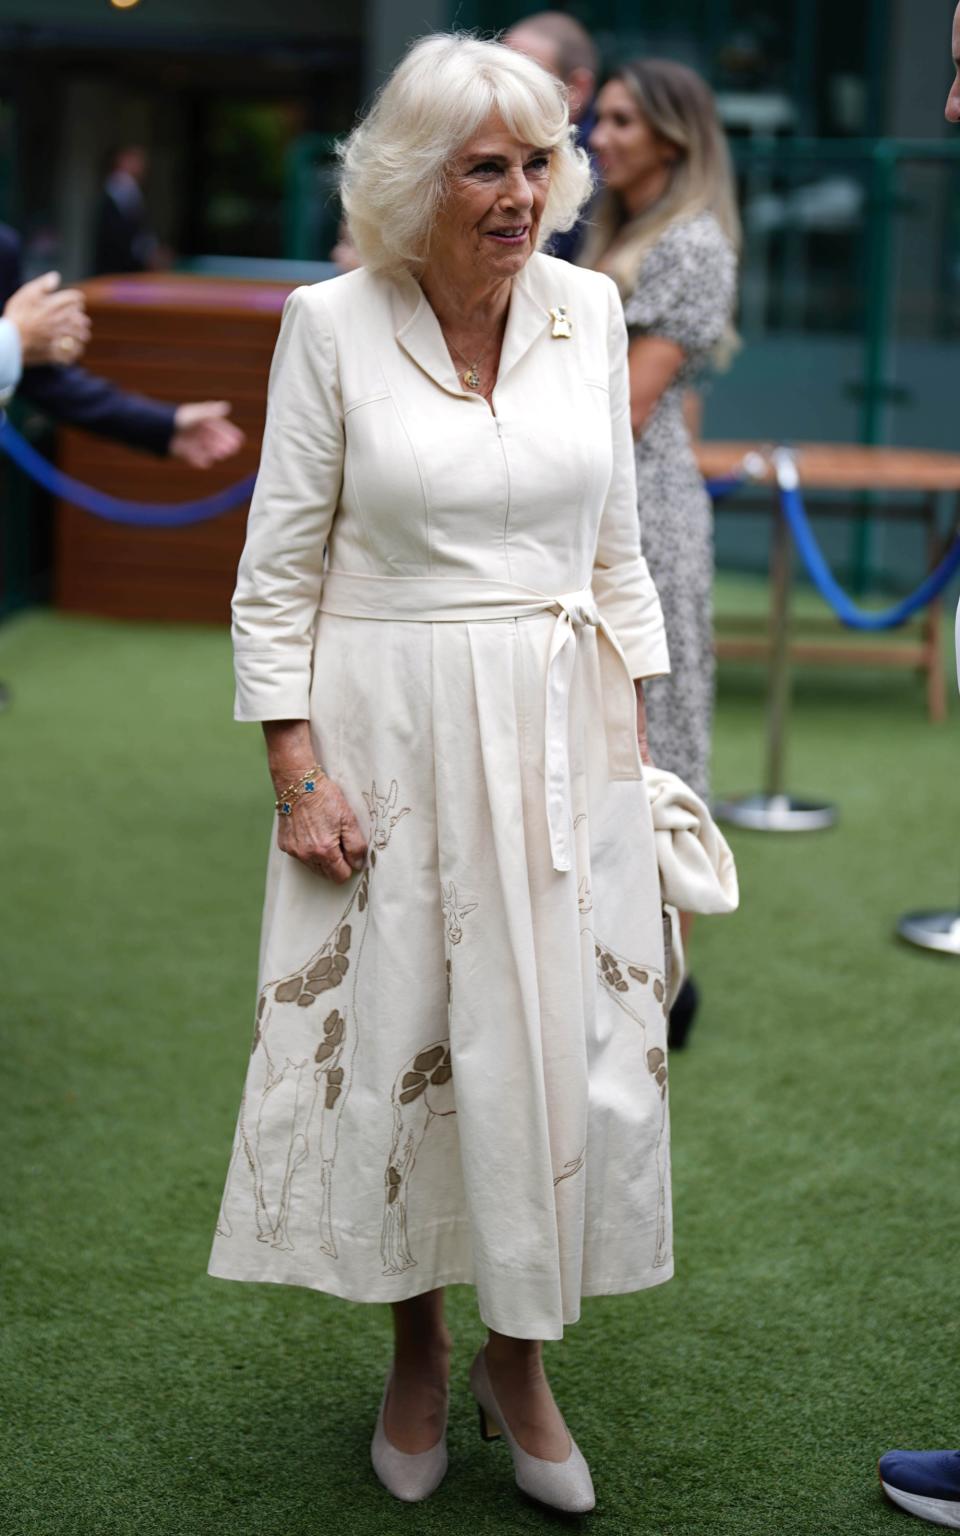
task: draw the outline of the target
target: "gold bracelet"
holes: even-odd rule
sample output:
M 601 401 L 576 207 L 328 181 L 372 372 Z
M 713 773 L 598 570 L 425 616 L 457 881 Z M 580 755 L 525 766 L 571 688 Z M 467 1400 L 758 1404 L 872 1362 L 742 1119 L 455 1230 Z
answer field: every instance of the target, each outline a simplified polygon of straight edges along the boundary
M 315 793 L 317 778 L 326 776 L 322 765 L 315 763 L 312 768 L 290 785 L 279 797 L 275 802 L 275 808 L 281 815 L 290 815 L 296 804 L 307 794 Z

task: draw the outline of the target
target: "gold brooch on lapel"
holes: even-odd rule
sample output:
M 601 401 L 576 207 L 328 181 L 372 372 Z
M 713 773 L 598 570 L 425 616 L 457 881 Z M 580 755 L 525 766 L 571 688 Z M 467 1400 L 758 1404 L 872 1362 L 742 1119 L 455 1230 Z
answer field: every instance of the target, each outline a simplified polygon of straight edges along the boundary
M 572 338 L 572 324 L 567 307 L 563 305 L 559 305 L 549 310 L 549 315 L 553 321 L 552 338 Z

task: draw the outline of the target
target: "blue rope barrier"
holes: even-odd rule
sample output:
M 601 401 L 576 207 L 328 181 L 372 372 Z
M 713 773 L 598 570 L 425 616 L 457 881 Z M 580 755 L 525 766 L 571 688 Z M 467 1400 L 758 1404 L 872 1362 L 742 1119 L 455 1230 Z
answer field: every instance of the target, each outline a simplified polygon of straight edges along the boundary
M 768 461 L 761 452 L 751 451 L 746 453 L 737 469 L 732 473 L 705 481 L 705 489 L 715 504 L 734 494 L 748 484 L 755 483 L 763 479 L 768 471 Z
M 742 487 L 748 477 L 739 474 L 705 481 L 705 487 L 709 496 L 714 503 L 721 501 Z
M 803 504 L 796 464 L 789 452 L 778 450 L 774 457 L 782 511 L 810 578 L 820 594 L 833 609 L 840 621 L 849 628 L 864 631 L 882 631 L 900 626 L 940 594 L 960 567 L 960 533 L 937 566 L 913 593 L 888 609 L 876 612 L 866 612 L 856 606 L 836 581 L 816 541 Z
M 250 499 L 256 480 L 256 473 L 206 498 L 186 503 L 133 503 L 102 493 L 64 474 L 46 460 L 5 418 L 0 424 L 0 448 L 27 474 L 51 493 L 98 517 L 119 524 L 149 528 L 181 528 L 215 518 Z M 774 456 L 782 510 L 812 582 L 845 626 L 867 632 L 896 628 L 937 597 L 960 568 L 960 533 L 938 566 L 911 595 L 885 611 L 871 613 L 858 609 L 836 581 L 816 541 L 803 504 L 795 462 L 790 454 L 780 449 Z M 706 487 L 714 503 L 737 491 L 750 475 L 732 475 L 708 481 Z
M 115 523 L 146 528 L 181 528 L 209 520 L 230 511 L 250 498 L 257 476 L 253 473 L 233 485 L 199 500 L 185 503 L 134 503 L 100 492 L 61 472 L 38 452 L 5 418 L 0 425 L 0 448 L 26 473 L 46 490 L 93 515 Z

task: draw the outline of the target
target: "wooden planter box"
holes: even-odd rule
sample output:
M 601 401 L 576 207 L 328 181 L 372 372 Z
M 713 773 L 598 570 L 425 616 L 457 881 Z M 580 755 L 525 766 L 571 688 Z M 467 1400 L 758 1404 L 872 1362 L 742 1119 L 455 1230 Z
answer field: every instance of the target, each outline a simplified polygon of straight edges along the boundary
M 193 471 L 177 460 L 162 459 L 77 430 L 62 429 L 58 436 L 58 463 L 68 474 L 107 493 L 133 501 L 182 502 L 197 499 L 232 484 L 258 468 L 268 376 L 283 303 L 293 284 L 167 275 L 96 278 L 83 286 L 93 322 L 93 338 L 82 365 L 122 386 L 167 402 L 227 399 L 248 440 L 237 456 L 208 472 Z M 247 503 L 217 518 L 180 530 L 143 529 L 108 523 L 60 501 L 56 509 L 55 604 L 63 610 L 110 617 L 224 623 L 229 620 L 229 605 L 244 537 Z

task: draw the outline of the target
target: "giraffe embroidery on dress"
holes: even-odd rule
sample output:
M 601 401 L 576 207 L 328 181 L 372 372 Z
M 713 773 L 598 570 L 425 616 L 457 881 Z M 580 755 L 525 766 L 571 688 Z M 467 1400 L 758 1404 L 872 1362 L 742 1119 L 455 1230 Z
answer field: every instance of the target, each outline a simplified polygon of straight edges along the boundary
M 449 1038 L 429 1044 L 401 1066 L 392 1090 L 393 1136 L 386 1168 L 381 1246 L 384 1274 L 399 1274 L 416 1264 L 409 1245 L 407 1226 L 407 1191 L 418 1151 L 433 1118 L 456 1113 Z M 452 946 L 458 946 L 463 940 L 463 920 L 477 908 L 477 901 L 462 902 L 454 880 L 441 884 L 441 908 L 448 949 L 445 968 L 448 1013 L 451 1004 L 453 983 Z
M 241 1103 L 237 1139 L 218 1225 L 219 1234 L 230 1237 L 233 1229 L 226 1212 L 233 1170 L 242 1153 L 252 1178 L 257 1241 L 276 1248 L 293 1250 L 289 1224 L 293 1183 L 315 1151 L 320 1150 L 320 1248 L 333 1258 L 338 1257 L 332 1222 L 332 1183 L 341 1115 L 349 1092 L 358 1040 L 356 1000 L 358 971 L 366 933 L 373 875 L 379 854 L 388 846 L 393 829 L 410 808 L 397 809 L 398 787 L 394 779 L 387 797 L 378 795 L 375 782 L 364 797 L 371 819 L 368 861 L 347 904 L 326 940 L 300 968 L 264 985 L 259 995 L 249 1074 Z M 343 991 L 320 1018 L 319 1000 L 342 987 Z M 272 1153 L 278 1142 L 287 1147 L 279 1162 Z M 260 1148 L 271 1148 L 271 1155 L 262 1158 Z M 343 986 L 349 973 L 353 979 L 349 987 Z
M 432 1120 L 437 1116 L 448 1116 L 455 1113 L 451 1058 L 449 1040 L 441 1040 L 426 1047 L 402 1065 L 391 1094 L 394 1119 L 393 1137 L 385 1174 L 385 1193 L 381 1240 L 381 1254 L 386 1275 L 400 1274 L 417 1263 L 410 1250 L 407 1229 L 407 1193 L 417 1154 Z
M 393 779 L 388 797 L 378 795 L 375 781 L 373 781 L 371 794 L 362 793 L 372 822 L 371 841 L 374 848 L 381 851 L 387 847 L 392 832 L 401 818 L 409 813 L 410 807 L 403 807 L 398 811 L 396 807 L 398 796 L 398 788 L 397 781 Z
M 637 994 L 650 991 L 661 1009 L 666 1010 L 666 988 L 662 975 L 656 967 L 635 965 L 598 941 L 589 929 L 584 929 L 593 938 L 597 975 L 604 989 L 618 1006 L 639 1025 L 643 1035 L 644 1057 L 648 1071 L 653 1079 L 660 1099 L 660 1121 L 656 1152 L 658 1183 L 657 1231 L 654 1267 L 661 1267 L 668 1261 L 666 1184 L 667 1070 L 665 1051 L 658 1047 L 646 1048 L 647 1032 L 643 1014 L 635 1001 Z
M 563 1170 L 559 1174 L 554 1177 L 553 1182 L 555 1187 L 560 1183 L 565 1180 L 572 1177 L 581 1170 L 584 1164 L 586 1147 L 584 1147 L 576 1157 L 564 1164 Z
M 448 885 L 441 884 L 442 908 L 447 938 L 452 946 L 461 943 L 463 933 L 462 920 L 477 908 L 478 902 L 460 903 L 458 896 L 456 886 L 452 880 Z

